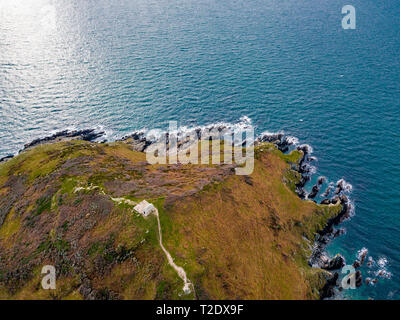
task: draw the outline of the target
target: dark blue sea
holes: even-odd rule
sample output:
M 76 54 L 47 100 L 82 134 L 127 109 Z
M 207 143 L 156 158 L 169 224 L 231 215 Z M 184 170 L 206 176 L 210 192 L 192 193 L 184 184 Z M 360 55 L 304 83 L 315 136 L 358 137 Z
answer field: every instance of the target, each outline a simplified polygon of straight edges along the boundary
M 312 146 L 314 156 L 318 158 L 316 177 L 322 175 L 334 182 L 342 178 L 352 185 L 350 196 L 355 205 L 354 216 L 342 225 L 347 232 L 332 242 L 327 249 L 330 254 L 342 253 L 350 265 L 355 259 L 359 250 L 366 247 L 373 266 L 360 268 L 364 277 L 379 278 L 379 283 L 343 292 L 342 297 L 352 299 L 400 299 L 400 24 L 400 2 L 393 0 L 309 0 L 246 0 L 15 0 L 0 0 L 0 157 L 17 152 L 29 141 L 63 129 L 95 128 L 106 131 L 109 140 L 142 128 L 166 128 L 168 120 L 177 120 L 180 126 L 194 126 L 220 122 L 236 123 L 244 116 L 250 118 L 258 133 L 265 131 L 282 131 Z M 342 30 L 342 6 L 352 4 L 356 10 L 356 30 Z

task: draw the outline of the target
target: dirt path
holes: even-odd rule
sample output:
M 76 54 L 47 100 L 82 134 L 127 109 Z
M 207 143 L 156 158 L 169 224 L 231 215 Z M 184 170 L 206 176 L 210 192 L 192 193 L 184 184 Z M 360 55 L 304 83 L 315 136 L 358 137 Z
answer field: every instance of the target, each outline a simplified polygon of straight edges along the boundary
M 180 278 L 184 281 L 184 285 L 183 290 L 185 294 L 189 294 L 193 291 L 194 293 L 194 289 L 193 285 L 187 277 L 185 270 L 181 267 L 177 266 L 174 262 L 172 257 L 168 251 L 165 248 L 162 242 L 162 233 L 159 216 L 158 210 L 156 208 L 155 216 L 156 214 L 158 224 L 159 238 L 159 242 L 161 247 L 167 258 L 169 263 L 175 270 L 178 274 Z
M 182 280 L 183 280 L 184 284 L 183 290 L 185 294 L 190 294 L 191 292 L 195 293 L 194 287 L 190 280 L 187 277 L 185 270 L 181 267 L 177 266 L 174 262 L 171 254 L 167 251 L 162 242 L 162 231 L 159 217 L 159 213 L 156 207 L 154 213 L 157 219 L 158 224 L 159 240 L 160 246 L 165 254 L 169 263 L 177 273 Z M 88 187 L 77 187 L 74 189 L 74 193 L 84 190 L 88 191 L 95 190 L 100 190 L 101 194 L 107 195 L 102 188 L 98 186 L 90 186 Z M 133 206 L 137 204 L 137 203 L 128 199 L 124 198 L 114 198 L 109 196 L 112 201 L 119 203 L 124 203 Z

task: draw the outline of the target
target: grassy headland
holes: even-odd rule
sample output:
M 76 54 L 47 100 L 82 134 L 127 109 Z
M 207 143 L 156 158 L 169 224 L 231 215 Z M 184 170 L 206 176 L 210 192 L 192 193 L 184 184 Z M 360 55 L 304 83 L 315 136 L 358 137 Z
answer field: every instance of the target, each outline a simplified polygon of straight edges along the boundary
M 284 155 L 273 144 L 263 143 L 255 148 L 255 169 L 251 176 L 236 176 L 232 165 L 149 165 L 143 152 L 133 151 L 127 143 L 121 142 L 100 144 L 81 141 L 68 141 L 37 146 L 0 165 L 0 299 L 262 299 L 319 299 L 319 291 L 325 284 L 326 271 L 309 267 L 307 262 L 316 232 L 323 229 L 329 219 L 341 212 L 341 205 L 318 205 L 314 202 L 301 200 L 294 191 L 295 184 L 299 182 L 300 174 L 294 170 L 302 156 L 301 150 Z M 168 263 L 158 243 L 157 224 L 155 217 L 144 218 L 133 211 L 132 203 L 146 199 L 158 207 L 163 231 L 163 241 L 176 262 L 185 269 L 195 288 L 196 296 L 183 294 L 181 280 Z M 57 290 L 43 290 L 41 286 L 41 267 L 48 264 L 55 266 L 57 271 Z

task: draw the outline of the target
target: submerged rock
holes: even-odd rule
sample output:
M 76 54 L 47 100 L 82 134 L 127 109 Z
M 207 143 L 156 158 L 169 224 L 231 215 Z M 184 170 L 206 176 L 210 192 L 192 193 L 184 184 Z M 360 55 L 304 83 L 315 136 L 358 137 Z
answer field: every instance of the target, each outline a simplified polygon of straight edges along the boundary
M 365 248 L 364 248 L 360 250 L 359 253 L 358 257 L 360 261 L 360 263 L 362 266 L 365 261 L 366 257 L 368 253 L 368 250 Z
M 378 281 L 378 279 L 374 278 L 376 279 L 373 279 L 369 277 L 368 276 L 365 280 L 365 284 L 367 285 L 372 284 L 372 285 L 377 283 Z
M 322 195 L 324 197 L 330 196 L 329 195 L 331 191 L 331 187 L 329 186 L 324 192 Z
M 318 178 L 317 183 L 318 185 L 322 185 L 326 180 L 326 178 L 322 176 Z

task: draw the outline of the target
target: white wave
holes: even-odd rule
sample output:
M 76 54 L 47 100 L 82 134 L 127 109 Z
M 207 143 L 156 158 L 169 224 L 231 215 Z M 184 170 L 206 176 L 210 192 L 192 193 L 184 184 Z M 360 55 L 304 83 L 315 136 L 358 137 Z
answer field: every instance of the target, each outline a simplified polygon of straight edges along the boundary
M 347 193 L 351 193 L 353 189 L 353 186 L 344 179 L 343 178 L 339 180 L 338 180 L 336 184 L 338 186 L 342 186 L 343 191 L 345 191 Z
M 58 129 L 54 129 L 49 131 L 49 134 L 46 133 L 44 136 L 48 135 L 49 136 L 54 135 L 62 131 L 69 131 L 67 132 L 77 131 L 79 130 L 77 126 L 75 125 L 70 125 L 68 126 L 63 128 L 62 130 Z M 43 135 L 40 137 L 43 138 Z
M 239 122 L 236 123 L 218 122 L 206 125 L 193 127 L 183 126 L 164 129 L 150 129 L 144 128 L 132 133 L 143 134 L 147 140 L 154 142 L 162 139 L 167 132 L 170 134 L 176 135 L 178 137 L 184 137 L 199 133 L 202 135 L 206 134 L 208 135 L 212 135 L 219 138 L 223 138 L 223 132 L 226 131 L 236 134 L 237 133 L 244 132 L 248 130 L 255 130 L 251 123 L 251 119 L 246 116 L 241 117 Z M 243 141 L 237 137 L 238 141 L 234 141 L 236 145 L 240 145 Z M 251 138 L 249 143 L 252 144 Z M 222 130 L 221 133 L 218 129 Z
M 390 279 L 392 275 L 392 273 L 387 270 L 387 268 L 388 260 L 384 257 L 379 258 L 377 261 L 373 261 L 375 260 L 370 256 L 369 255 L 367 266 L 371 268 L 377 267 L 377 270 L 375 271 L 372 270 L 368 271 L 368 274 L 372 274 L 376 277 L 387 278 L 385 279 Z M 360 253 L 363 252 L 367 252 L 369 251 L 365 248 L 364 248 L 359 251 L 358 252 L 358 257 L 360 260 Z
M 98 125 L 93 128 L 95 131 L 96 132 L 104 132 L 104 135 L 98 138 L 100 139 L 97 140 L 102 140 L 107 139 L 105 140 L 110 140 L 115 138 L 115 135 L 113 130 L 109 128 L 104 126 L 105 125 Z
M 303 144 L 299 146 L 299 148 L 304 149 L 306 149 L 308 153 L 308 154 L 312 154 L 313 152 L 313 148 L 308 144 Z
M 353 202 L 350 198 L 349 200 L 349 203 L 348 203 L 350 211 L 349 212 L 349 216 L 350 218 L 355 216 L 355 209 L 354 200 Z
M 248 116 L 242 116 L 240 119 L 240 121 L 248 123 L 249 125 L 253 122 L 252 121 Z
M 392 275 L 390 271 L 389 273 L 388 271 L 384 269 L 381 269 L 375 272 L 375 276 L 378 276 L 383 278 L 390 279 Z
M 285 134 L 283 130 L 275 132 L 267 131 L 262 132 L 260 136 L 262 137 L 263 136 L 271 137 L 279 135 L 283 135 Z
M 287 138 L 286 136 L 286 141 L 291 145 L 297 146 L 299 143 L 299 139 L 296 137 L 292 136 L 288 136 Z
M 261 134 L 261 136 L 272 136 L 280 134 L 284 134 L 284 131 L 280 130 L 282 131 L 273 132 L 269 131 L 263 131 Z
M 315 166 L 310 165 L 309 168 L 309 174 L 310 174 L 312 175 L 317 173 L 317 167 Z
M 361 260 L 361 259 L 363 256 L 365 260 L 365 258 L 368 253 L 368 249 L 364 247 L 363 248 L 357 251 L 357 259 Z
M 142 130 L 135 132 L 139 134 L 142 133 L 145 135 L 146 139 L 153 142 L 161 139 L 162 137 L 165 133 L 166 132 L 160 129 L 153 129 L 149 130 L 145 129 L 142 129 Z
M 377 262 L 378 266 L 381 268 L 385 268 L 388 262 L 386 258 L 384 257 L 380 258 Z

